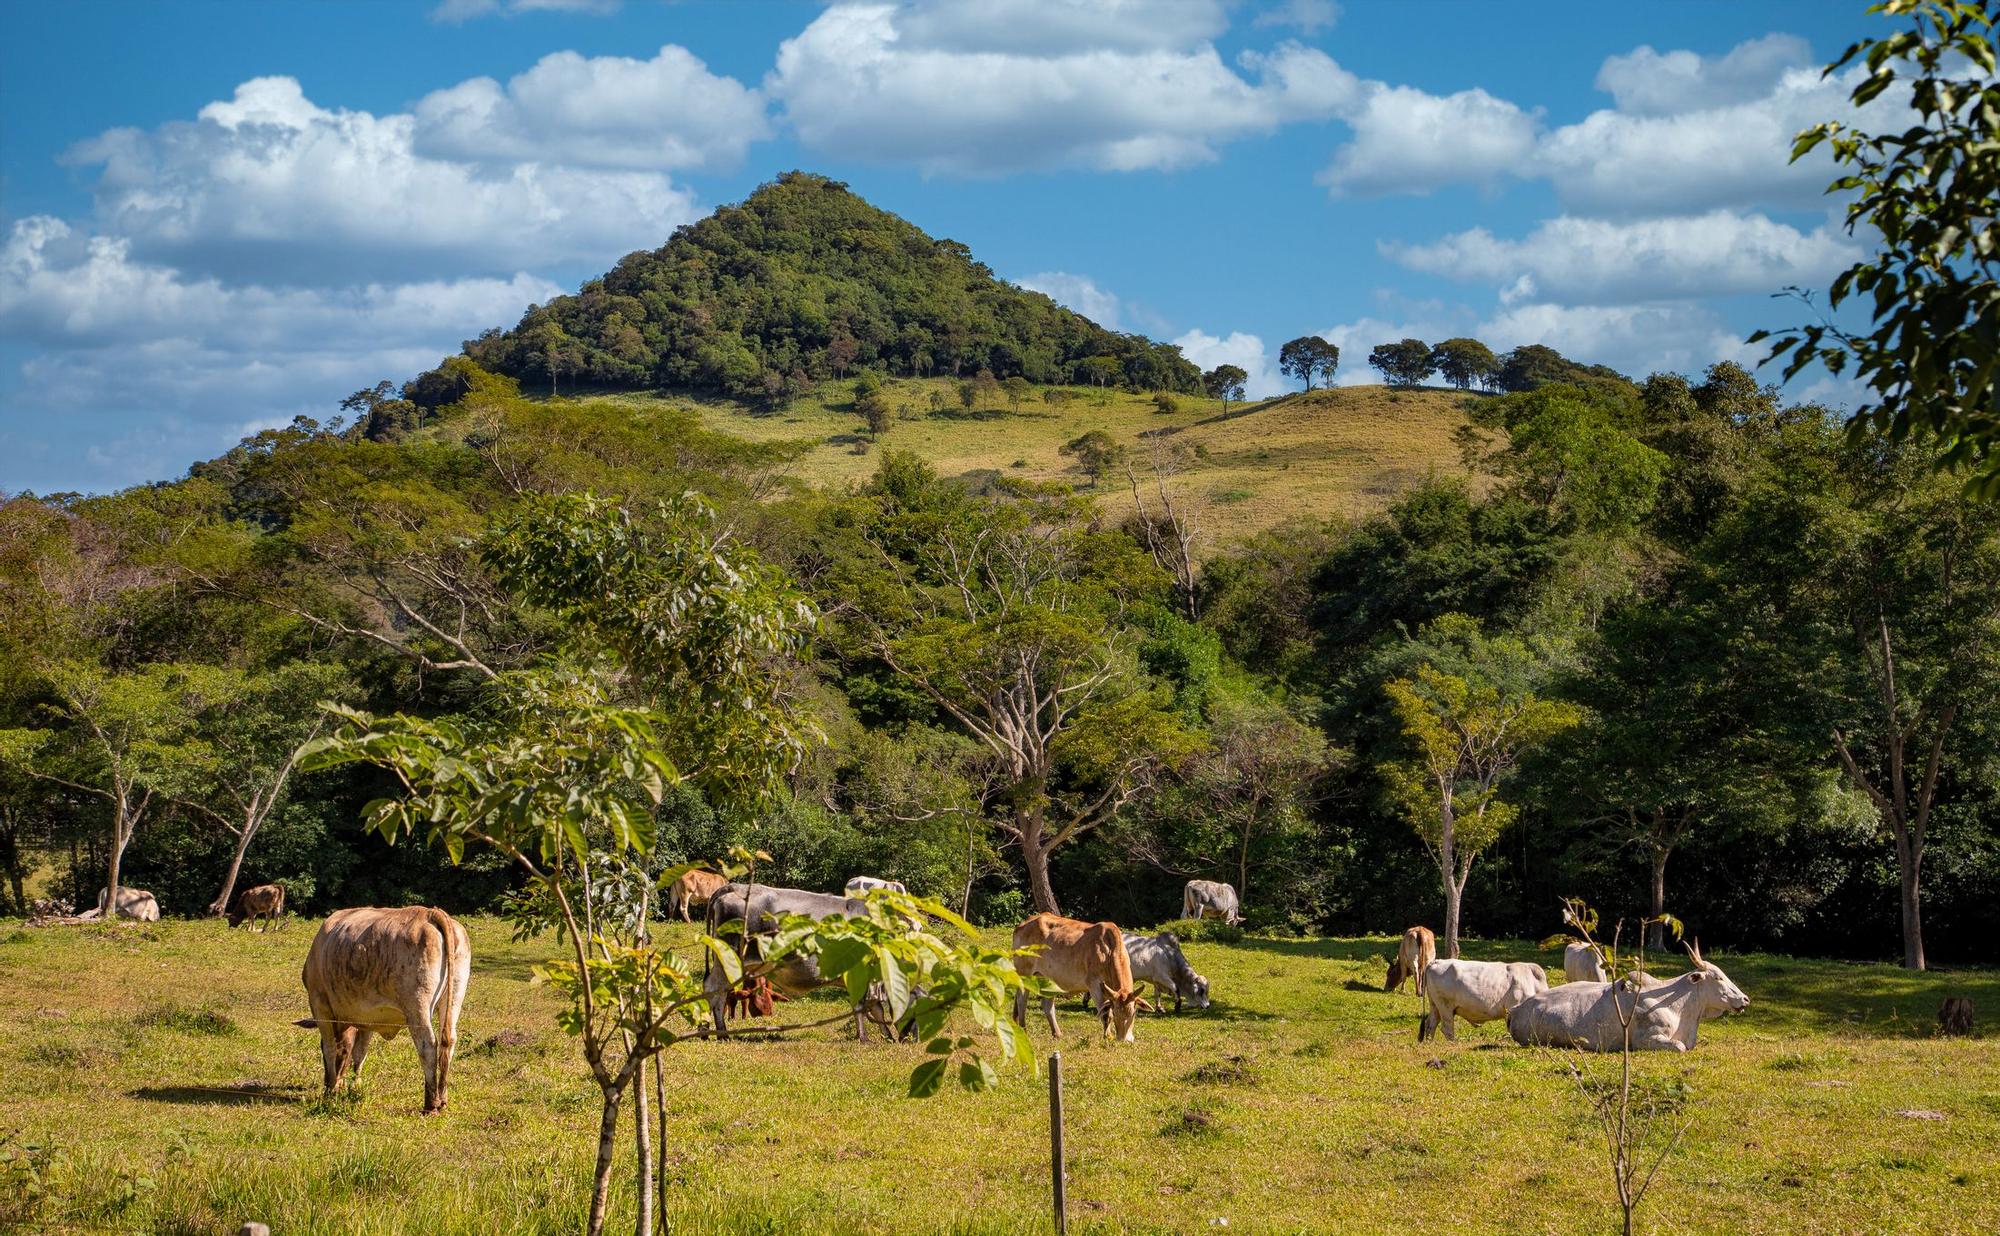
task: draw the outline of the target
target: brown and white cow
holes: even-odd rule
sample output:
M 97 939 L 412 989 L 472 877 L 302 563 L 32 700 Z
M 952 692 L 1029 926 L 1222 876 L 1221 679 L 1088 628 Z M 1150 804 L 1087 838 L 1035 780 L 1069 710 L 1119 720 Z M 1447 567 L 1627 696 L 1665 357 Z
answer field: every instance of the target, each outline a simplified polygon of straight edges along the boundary
M 1403 983 L 1413 977 L 1416 981 L 1416 994 L 1421 997 L 1425 993 L 1424 970 L 1436 957 L 1435 934 L 1426 927 L 1419 925 L 1407 929 L 1400 939 L 1398 956 L 1390 962 L 1383 990 L 1391 992 L 1399 990 Z
M 1104 1034 L 1122 1042 L 1133 1042 L 1136 1012 L 1151 1009 L 1134 984 L 1122 934 L 1115 922 L 1088 923 L 1042 912 L 1019 924 L 1012 935 L 1015 950 L 1038 946 L 1039 952 L 1014 958 L 1015 969 L 1024 976 L 1044 978 L 1068 994 L 1086 993 L 1098 1011 Z M 1053 998 L 1043 998 L 1043 1009 L 1053 1034 L 1060 1037 Z M 1018 1024 L 1026 1026 L 1026 991 L 1016 995 L 1014 1015 Z
M 235 928 L 247 920 L 257 924 L 260 931 L 265 928 L 260 919 L 276 922 L 284 915 L 285 889 L 281 884 L 271 883 L 241 891 L 227 917 L 230 928 Z
M 705 909 L 714 895 L 730 882 L 724 877 L 711 872 L 696 869 L 685 872 L 671 884 L 666 900 L 665 910 L 668 915 L 678 913 L 684 922 L 691 922 L 691 910 Z
M 390 1038 L 407 1027 L 424 1069 L 425 1115 L 444 1111 L 448 1070 L 456 1040 L 459 1015 L 469 980 L 471 952 L 466 930 L 443 910 L 427 907 L 345 909 L 330 915 L 312 941 L 301 975 L 313 1016 L 295 1024 L 320 1030 L 326 1094 L 331 1095 L 351 1064 L 356 1081 L 374 1036 Z

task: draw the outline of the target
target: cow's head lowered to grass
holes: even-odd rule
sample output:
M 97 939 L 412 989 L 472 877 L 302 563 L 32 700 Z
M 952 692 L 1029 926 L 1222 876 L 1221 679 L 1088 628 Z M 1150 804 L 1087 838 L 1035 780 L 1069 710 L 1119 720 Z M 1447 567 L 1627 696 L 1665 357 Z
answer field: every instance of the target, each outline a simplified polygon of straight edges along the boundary
M 1137 1011 L 1151 1011 L 1152 1006 L 1134 988 L 1122 992 L 1106 989 L 1103 994 L 1099 1017 L 1106 1036 L 1120 1042 L 1135 1042 L 1134 1029 Z

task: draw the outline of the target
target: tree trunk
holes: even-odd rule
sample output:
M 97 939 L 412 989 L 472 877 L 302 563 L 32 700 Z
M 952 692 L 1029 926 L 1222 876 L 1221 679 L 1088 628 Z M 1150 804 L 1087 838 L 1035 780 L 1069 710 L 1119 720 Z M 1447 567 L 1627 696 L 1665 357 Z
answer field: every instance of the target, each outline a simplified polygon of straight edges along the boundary
M 240 833 L 218 895 L 208 908 L 210 916 L 220 916 L 227 913 L 248 847 L 254 835 L 254 826 L 247 817 Z
M 123 805 L 115 805 L 114 832 L 108 858 L 104 909 L 101 917 L 108 921 L 118 917 L 118 910 L 122 856 L 128 834 L 125 826 Z
M 1896 844 L 1900 876 L 1901 921 L 1904 951 L 1903 964 L 1906 969 L 1921 971 L 1927 968 L 1922 933 L 1920 894 L 1921 844 L 1914 842 L 1907 825 L 1896 828 Z
M 623 1090 L 615 1087 L 602 1087 L 602 1110 L 592 1198 L 587 1227 L 588 1236 L 602 1236 L 607 1213 L 610 1182 L 614 1164 L 616 1132 Z
M 654 1236 L 654 1164 L 652 1153 L 648 1097 L 644 1083 L 643 1064 L 637 1078 L 639 1084 L 634 1087 L 635 1113 L 635 1152 L 637 1167 L 637 1215 L 635 1225 L 635 1236 Z
M 1456 960 L 1460 954 L 1459 940 L 1462 886 L 1448 874 L 1443 877 L 1444 907 L 1443 957 Z
M 1032 901 L 1038 912 L 1061 914 L 1061 909 L 1052 888 L 1048 872 L 1050 848 L 1044 842 L 1045 822 L 1040 802 L 1032 806 L 1017 808 L 1016 823 L 1024 865 L 1028 877 Z
M 25 916 L 28 912 L 24 891 L 24 867 L 20 854 L 20 836 L 22 829 L 18 816 L 10 809 L 0 809 L 0 847 L 0 868 L 4 868 L 15 912 Z
M 1648 925 L 1645 944 L 1648 949 L 1659 951 L 1663 949 L 1665 925 L 1657 920 L 1665 911 L 1665 872 L 1671 851 L 1669 847 L 1655 847 L 1651 860 L 1649 916 L 1655 920 Z

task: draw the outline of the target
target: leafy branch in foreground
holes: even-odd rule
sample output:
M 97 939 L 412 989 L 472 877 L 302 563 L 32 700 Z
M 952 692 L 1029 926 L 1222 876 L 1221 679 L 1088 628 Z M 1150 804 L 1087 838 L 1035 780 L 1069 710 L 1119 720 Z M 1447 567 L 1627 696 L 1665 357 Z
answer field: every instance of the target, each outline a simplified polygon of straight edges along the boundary
M 1912 18 L 1912 29 L 1850 45 L 1826 70 L 1828 77 L 1858 62 L 1866 68 L 1849 95 L 1854 107 L 1907 98 L 1915 124 L 1892 112 L 1889 131 L 1873 133 L 1833 120 L 1798 134 L 1793 162 L 1827 143 L 1836 162 L 1850 170 L 1827 186 L 1830 194 L 1851 194 L 1845 215 L 1848 232 L 1867 227 L 1880 237 L 1880 251 L 1838 274 L 1827 292 L 1828 311 L 1865 297 L 1873 325 L 1867 334 L 1851 333 L 1829 320 L 1776 332 L 1758 331 L 1749 340 L 1775 339 L 1768 360 L 1787 356 L 1787 380 L 1817 361 L 1838 376 L 1850 363 L 1868 393 L 1850 420 L 1850 430 L 1886 434 L 1892 441 L 1927 435 L 1942 444 L 1939 467 L 1970 471 L 1967 493 L 1986 500 L 2000 498 L 2000 280 L 2000 101 L 1990 0 L 1886 0 L 1869 12 Z

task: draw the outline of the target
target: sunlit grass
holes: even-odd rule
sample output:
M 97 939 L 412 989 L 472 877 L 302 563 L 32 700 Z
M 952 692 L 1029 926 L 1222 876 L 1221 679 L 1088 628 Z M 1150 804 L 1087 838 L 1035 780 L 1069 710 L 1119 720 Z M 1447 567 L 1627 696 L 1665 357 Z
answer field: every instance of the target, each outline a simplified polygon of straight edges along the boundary
M 289 1024 L 305 1010 L 297 972 L 311 932 L 231 933 L 218 922 L 0 932 L 0 1135 L 45 1147 L 45 1198 L 26 1212 L 11 1176 L 0 1171 L 0 1229 L 215 1233 L 256 1217 L 287 1233 L 554 1233 L 580 1229 L 597 1101 L 529 968 L 551 945 L 510 943 L 502 923 L 471 919 L 476 961 L 447 1116 L 420 1117 L 421 1079 L 405 1036 L 375 1049 L 358 1099 L 320 1102 L 317 1036 Z M 1142 1019 L 1136 1045 L 1105 1045 L 1080 1007 L 1064 1008 L 1073 1231 L 1107 1232 L 1266 1231 L 1606 1231 L 1611 1215 L 1598 1142 L 1554 1056 L 1515 1047 L 1497 1024 L 1464 1032 L 1458 1045 L 1415 1043 L 1416 999 L 1378 991 L 1392 941 L 1249 939 L 1187 946 L 1215 989 L 1210 1011 Z M 1643 1058 L 1644 1079 L 1688 1078 L 1695 1123 L 1648 1208 L 1647 1231 L 1708 1233 L 1991 1232 L 2000 1227 L 2000 1039 L 1935 1040 L 1927 1029 L 1943 994 L 1971 994 L 1981 1011 L 2000 1010 L 2000 971 L 1931 974 L 1760 955 L 1716 958 L 1754 997 L 1749 1014 L 1707 1026 L 1694 1056 Z M 794 1044 L 691 1044 L 670 1054 L 668 1127 L 676 1232 L 1026 1233 L 1047 1231 L 1045 1088 L 1041 1079 L 1008 1070 L 997 1093 L 911 1101 L 900 1096 L 918 1048 L 854 1043 L 829 1030 Z M 806 1021 L 832 1006 L 808 1000 L 780 1007 L 780 1017 Z M 1475 956 L 1536 956 L 1525 945 L 1477 944 Z
M 672 402 L 696 410 L 707 427 L 758 442 L 800 442 L 808 448 L 788 473 L 814 485 L 838 487 L 861 482 L 874 473 L 883 449 L 915 451 L 946 476 L 988 470 L 1015 477 L 1064 480 L 1090 491 L 1090 481 L 1060 449 L 1062 444 L 1091 429 L 1103 429 L 1128 447 L 1143 476 L 1150 455 L 1143 436 L 1164 431 L 1188 451 L 1187 469 L 1176 484 L 1187 498 L 1202 503 L 1210 547 L 1300 517 L 1314 520 L 1361 516 L 1383 508 L 1399 493 L 1430 476 L 1465 474 L 1454 433 L 1466 423 L 1467 395 L 1441 388 L 1400 392 L 1381 387 L 1348 387 L 1231 406 L 1226 417 L 1215 399 L 1180 397 L 1178 411 L 1161 415 L 1148 394 L 1070 387 L 1070 401 L 1049 405 L 1039 387 L 1015 409 L 1001 396 L 970 412 L 959 405 L 955 381 L 900 379 L 888 383 L 889 400 L 899 413 L 880 442 L 871 440 L 851 406 L 851 383 L 831 383 L 777 411 L 754 411 L 731 402 L 676 395 L 601 395 L 595 400 L 636 408 Z M 1123 471 L 1096 489 L 1108 514 L 1122 518 L 1133 506 Z M 944 409 L 932 410 L 933 392 L 946 401 Z

